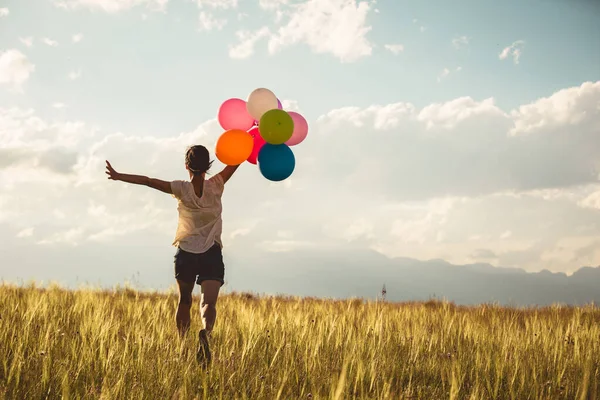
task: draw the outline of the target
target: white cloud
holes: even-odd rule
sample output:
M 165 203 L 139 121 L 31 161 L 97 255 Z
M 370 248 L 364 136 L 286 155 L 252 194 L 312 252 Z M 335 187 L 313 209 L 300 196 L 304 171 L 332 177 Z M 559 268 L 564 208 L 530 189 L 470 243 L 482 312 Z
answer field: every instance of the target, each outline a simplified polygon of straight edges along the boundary
M 372 28 L 367 25 L 367 17 L 371 9 L 371 4 L 367 1 L 345 0 L 309 0 L 291 9 L 288 22 L 274 33 L 269 42 L 269 52 L 273 54 L 289 46 L 300 43 L 306 43 L 315 53 L 322 54 L 329 53 L 343 62 L 354 62 L 364 57 L 371 55 L 373 46 L 366 36 Z
M 76 80 L 80 79 L 82 75 L 82 71 L 80 70 L 73 70 L 71 71 L 70 71 L 68 75 L 67 74 L 68 79 L 73 81 Z
M 198 19 L 199 21 L 199 27 L 200 31 L 222 30 L 227 23 L 227 19 L 218 17 L 213 13 L 218 10 L 224 11 L 238 8 L 238 0 L 196 0 L 197 7 L 200 11 Z
M 365 218 L 359 218 L 352 221 L 347 222 L 343 228 L 336 233 L 339 235 L 345 240 L 350 242 L 358 240 L 368 240 L 374 238 L 374 227 L 371 221 Z
M 9 9 L 4 7 L 5 8 L 0 8 L 0 17 L 5 17 L 9 15 L 10 14 Z
M 297 101 L 296 100 L 284 99 L 280 99 L 281 103 L 282 101 L 282 106 L 284 110 L 289 111 L 301 112 L 301 110 Z
M 454 129 L 462 122 L 471 119 L 479 115 L 483 115 L 489 117 L 501 116 L 505 115 L 502 110 L 495 106 L 494 99 L 492 98 L 485 99 L 479 102 L 469 97 L 462 97 L 443 103 L 433 103 L 423 108 L 417 115 L 417 119 L 425 123 L 427 129 L 433 129 L 437 128 L 448 129 Z
M 64 219 L 68 216 L 63 212 L 61 210 L 55 209 L 52 214 L 55 218 L 59 220 Z
M 20 42 L 27 47 L 32 47 L 33 43 L 33 37 L 26 37 L 24 38 L 19 38 Z
M 236 32 L 239 41 L 237 45 L 229 45 L 229 54 L 231 58 L 243 59 L 251 56 L 254 52 L 255 43 L 264 38 L 268 38 L 268 49 L 270 54 L 274 54 L 289 46 L 302 43 L 308 45 L 315 53 L 322 54 L 329 53 L 344 62 L 353 62 L 363 57 L 371 55 L 373 46 L 366 36 L 372 28 L 366 24 L 366 19 L 371 9 L 371 1 L 343 0 L 309 0 L 299 4 L 291 5 L 288 0 L 260 0 L 259 5 L 262 9 L 274 12 L 276 28 L 272 30 L 265 26 L 253 31 L 243 29 Z M 198 8 L 221 9 L 237 8 L 237 1 L 214 0 L 212 1 L 198 0 Z M 207 30 L 214 25 L 221 27 L 226 20 L 220 20 L 220 24 L 214 24 L 215 18 L 209 12 L 200 18 L 206 22 L 204 30 Z M 403 46 L 399 44 L 392 44 L 385 47 L 396 55 L 403 50 Z M 243 14 L 238 13 L 238 19 L 242 18 Z M 281 24 L 284 18 L 288 18 L 286 22 Z
M 83 237 L 84 231 L 82 228 L 73 228 L 66 231 L 56 233 L 47 238 L 41 240 L 36 243 L 44 245 L 50 245 L 63 244 L 73 246 L 77 246 Z
M 258 247 L 268 252 L 278 253 L 285 252 L 290 252 L 296 250 L 305 250 L 308 248 L 313 247 L 313 243 L 308 241 L 286 240 L 266 240 L 258 244 Z
M 248 235 L 251 231 L 251 228 L 239 228 L 230 233 L 230 237 L 231 239 L 235 239 L 238 236 L 244 236 Z
M 505 112 L 496 105 L 493 98 L 478 101 L 469 97 L 458 98 L 444 103 L 434 103 L 419 109 L 410 104 L 400 103 L 384 106 L 373 106 L 363 109 L 351 107 L 333 110 L 312 125 L 324 133 L 319 136 L 312 135 L 311 143 L 319 149 L 334 148 L 339 138 L 333 132 L 344 132 L 344 143 L 348 145 L 343 159 L 336 161 L 335 168 L 326 168 L 328 174 L 318 173 L 322 177 L 327 177 L 335 171 L 344 171 L 345 178 L 360 173 L 368 168 L 370 178 L 363 182 L 363 190 L 385 191 L 388 196 L 405 199 L 420 199 L 444 195 L 469 196 L 499 192 L 557 188 L 596 183 L 600 167 L 600 148 L 597 134 L 600 121 L 600 113 L 591 111 L 600 108 L 600 82 L 583 84 L 521 107 L 520 110 L 536 110 L 541 113 L 537 118 L 547 122 L 535 135 L 511 134 L 512 128 L 527 129 L 522 122 L 525 111 Z M 560 101 L 573 105 L 567 109 L 571 118 L 563 117 L 560 124 L 551 123 L 557 118 L 555 108 L 542 106 L 554 101 L 557 95 L 568 97 Z M 376 132 L 377 141 L 363 133 L 369 130 Z M 331 175 L 331 183 L 340 179 L 340 175 Z M 387 182 L 402 182 L 402 185 L 383 185 Z M 586 118 L 574 118 L 585 110 Z M 311 153 L 316 159 L 319 153 Z
M 585 198 L 578 202 L 579 205 L 584 208 L 588 208 L 593 209 L 600 210 L 600 190 L 594 192 Z
M 224 10 L 237 8 L 238 4 L 238 0 L 195 0 L 199 8 L 225 9 Z
M 14 49 L 11 49 L 0 53 L 0 85 L 7 85 L 17 90 L 21 90 L 21 86 L 26 82 L 34 71 L 35 67 L 24 54 L 19 51 Z
M 58 42 L 48 38 L 42 38 L 41 41 L 45 44 L 51 47 L 55 47 L 58 46 Z
M 145 5 L 149 10 L 163 12 L 165 11 L 168 0 L 54 0 L 53 2 L 55 6 L 69 10 L 74 10 L 84 8 L 103 11 L 107 13 L 116 13 L 128 10 L 135 7 Z
M 449 76 L 452 72 L 449 68 L 445 67 L 440 73 L 437 78 L 437 82 L 439 83 L 440 82 Z M 458 73 L 458 72 L 462 71 L 462 67 L 460 66 L 459 66 L 455 68 L 454 72 Z
M 278 10 L 283 6 L 288 4 L 290 0 L 259 0 L 259 5 L 262 9 L 267 10 Z
M 294 235 L 295 234 L 291 231 L 287 230 L 281 230 L 276 232 L 278 233 L 276 234 L 277 238 L 286 239 L 293 239 Z
M 84 36 L 80 33 L 72 35 L 72 42 L 74 43 L 78 43 L 82 41 Z
M 388 44 L 384 45 L 385 49 L 396 55 L 397 55 L 404 51 L 404 45 L 400 44 Z
M 81 122 L 48 123 L 36 116 L 32 110 L 23 110 L 14 108 L 8 109 L 0 108 L 0 174 L 0 182 L 17 182 L 34 178 L 45 171 L 62 176 L 72 173 L 77 160 L 76 147 L 81 141 L 93 137 L 93 131 L 86 130 Z M 15 166 L 19 166 L 19 174 L 15 175 L 9 173 L 4 176 L 3 172 Z
M 234 59 L 245 59 L 250 57 L 254 52 L 254 48 L 257 42 L 263 38 L 267 37 L 270 33 L 269 28 L 265 26 L 253 32 L 247 31 L 240 31 L 236 32 L 236 36 L 238 37 L 239 43 L 233 46 L 229 46 L 229 56 Z
M 581 214 L 572 203 L 563 204 L 559 202 L 536 199 L 513 199 L 503 196 L 484 196 L 476 198 L 467 198 L 455 203 L 445 212 L 434 213 L 424 202 L 419 203 L 423 208 L 421 212 L 411 211 L 406 219 L 400 219 L 397 225 L 400 229 L 399 235 L 388 235 L 384 219 L 376 216 L 375 225 L 380 227 L 373 247 L 391 257 L 410 257 L 422 259 L 440 258 L 456 264 L 475 262 L 486 262 L 499 266 L 519 267 L 531 271 L 546 269 L 569 272 L 589 263 L 595 266 L 600 260 L 600 253 L 593 259 L 577 259 L 577 254 L 593 241 L 600 231 L 597 227 L 583 236 L 578 232 L 581 225 L 587 221 L 600 222 L 600 216 L 590 212 Z M 520 234 L 518 239 L 502 232 L 500 227 L 507 224 L 519 230 Z M 388 211 L 388 215 L 394 215 L 397 211 Z M 443 232 L 441 238 L 436 233 Z M 600 249 L 596 241 L 596 251 Z
M 438 82 L 440 82 L 450 74 L 450 70 L 448 68 L 444 68 L 438 76 L 437 79 Z
M 402 123 L 414 117 L 415 108 L 412 104 L 406 103 L 397 103 L 384 106 L 374 105 L 365 109 L 361 109 L 357 107 L 348 107 L 332 110 L 325 115 L 320 117 L 317 122 L 321 123 L 324 127 L 329 126 L 333 128 L 338 128 L 340 124 L 345 123 L 349 124 L 356 128 L 362 128 L 371 123 L 371 119 L 373 119 L 373 127 L 377 130 L 383 130 L 396 128 Z
M 291 185 L 275 184 L 261 178 L 256 166 L 245 164 L 236 172 L 235 183 L 227 187 L 224 202 L 226 245 L 237 248 L 229 254 L 252 253 L 256 247 L 273 252 L 289 252 L 338 245 L 345 249 L 371 248 L 390 256 L 414 257 L 422 259 L 443 258 L 455 263 L 482 261 L 530 269 L 570 270 L 585 262 L 600 262 L 593 239 L 600 237 L 600 219 L 595 192 L 600 192 L 597 137 L 598 114 L 591 114 L 585 118 L 560 118 L 560 124 L 550 123 L 536 128 L 534 135 L 509 134 L 523 113 L 506 112 L 496 105 L 493 98 L 479 100 L 465 97 L 421 107 L 406 103 L 339 108 L 309 122 L 309 138 L 294 150 L 297 162 Z M 95 243 L 105 249 L 119 242 L 136 243 L 154 235 L 169 244 L 177 222 L 174 199 L 152 190 L 106 180 L 103 173 L 105 158 L 120 172 L 138 172 L 167 179 L 186 179 L 181 160 L 187 144 L 202 143 L 212 151 L 221 130 L 214 119 L 192 131 L 164 137 L 138 137 L 120 133 L 95 138 L 84 124 L 45 121 L 29 110 L 0 110 L 1 171 L 0 218 L 13 239 L 17 233 L 35 226 L 35 242 L 57 245 Z M 565 112 L 574 115 L 600 105 L 600 86 L 584 84 L 519 107 L 525 111 L 533 107 L 540 113 L 555 114 L 555 108 L 539 105 L 557 101 L 557 95 L 570 105 Z M 339 148 L 340 137 L 346 146 L 343 157 L 332 157 L 331 149 Z M 216 161 L 212 173 L 223 167 Z
M 62 109 L 66 108 L 66 105 L 65 104 L 60 102 L 57 102 L 52 104 L 52 107 L 56 109 Z
M 425 32 L 427 28 L 424 26 L 420 26 L 420 32 L 423 32 L 421 33 Z
M 488 249 L 477 249 L 475 250 L 474 250 L 470 257 L 474 260 L 479 261 L 485 261 L 494 260 L 498 258 L 498 256 L 492 251 Z
M 550 129 L 554 129 L 570 125 L 591 124 L 592 128 L 600 132 L 600 124 L 598 120 L 600 116 L 600 81 L 595 82 L 587 82 L 578 87 L 574 87 L 561 90 L 546 98 L 542 98 L 533 103 L 522 106 L 512 112 L 512 116 L 516 124 L 509 134 L 516 135 L 530 134 Z M 572 139 L 577 138 L 578 134 L 573 132 Z M 595 145 L 600 146 L 599 140 Z
M 499 54 L 499 60 L 503 60 L 510 56 L 514 57 L 513 58 L 514 64 L 519 64 L 525 42 L 522 40 L 517 40 L 510 45 L 504 48 Z
M 211 12 L 201 11 L 199 14 L 199 22 L 201 31 L 210 31 L 215 29 L 218 30 L 222 30 L 225 25 L 226 25 L 227 21 L 226 19 L 219 19 L 214 16 Z
M 447 216 L 456 204 L 462 201 L 460 198 L 454 198 L 448 197 L 430 200 L 421 204 L 400 204 L 393 210 L 396 217 L 391 224 L 390 235 L 401 242 L 408 244 L 413 243 L 418 244 L 422 244 L 428 241 L 437 241 L 437 235 L 447 222 Z
M 78 122 L 46 122 L 38 117 L 31 111 L 12 109 L 0 110 L 0 184 L 10 201 L 5 205 L 15 224 L 26 224 L 21 230 L 36 223 L 37 244 L 78 244 L 88 241 L 111 241 L 117 237 L 141 231 L 164 230 L 172 214 L 164 210 L 164 204 L 158 206 L 153 197 L 135 195 L 126 189 L 115 194 L 106 191 L 106 179 L 103 171 L 106 147 L 126 149 L 137 141 L 136 148 L 145 148 L 150 158 L 141 164 L 152 165 L 152 159 L 166 150 L 169 157 L 173 158 L 170 142 L 180 144 L 175 147 L 176 154 L 181 157 L 187 145 L 196 142 L 201 132 L 193 132 L 174 140 L 146 140 L 118 135 L 108 136 L 96 143 L 92 142 L 95 131 Z M 133 213 L 126 211 L 133 203 L 137 210 Z M 129 150 L 121 153 L 126 160 L 131 154 Z M 34 195 L 39 189 L 46 194 L 42 197 Z M 128 166 L 115 157 L 120 168 Z M 161 171 L 150 168 L 150 172 L 156 175 Z
M 459 48 L 465 47 L 469 44 L 469 40 L 471 40 L 466 36 L 457 36 L 459 37 L 455 37 L 452 41 L 452 45 L 457 49 L 461 49 Z
M 34 233 L 34 228 L 32 227 L 28 228 L 26 228 L 18 232 L 16 236 L 17 238 L 21 238 L 32 237 Z

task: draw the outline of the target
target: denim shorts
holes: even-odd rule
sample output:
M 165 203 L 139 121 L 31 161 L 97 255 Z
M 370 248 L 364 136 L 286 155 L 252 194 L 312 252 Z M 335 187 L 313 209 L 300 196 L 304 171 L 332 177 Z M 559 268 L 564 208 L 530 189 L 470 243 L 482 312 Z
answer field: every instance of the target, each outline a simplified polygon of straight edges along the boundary
M 221 247 L 217 242 L 211 248 L 204 253 L 197 254 L 188 252 L 178 247 L 174 259 L 175 278 L 182 281 L 193 284 L 195 282 L 200 285 L 205 280 L 213 280 L 220 281 L 222 286 L 224 283 L 224 265 Z

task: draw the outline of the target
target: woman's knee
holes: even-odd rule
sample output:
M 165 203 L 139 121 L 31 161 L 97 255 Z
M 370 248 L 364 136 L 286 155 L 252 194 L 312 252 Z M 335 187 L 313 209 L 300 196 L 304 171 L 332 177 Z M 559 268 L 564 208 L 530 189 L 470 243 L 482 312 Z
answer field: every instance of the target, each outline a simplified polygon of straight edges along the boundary
M 216 309 L 216 301 L 214 301 L 211 299 L 207 299 L 203 298 L 201 302 L 201 306 L 202 310 L 209 311 L 215 311 Z
M 179 292 L 179 307 L 191 307 L 193 299 L 192 294 L 194 287 L 194 283 L 190 284 L 186 282 L 178 280 Z
M 180 293 L 179 302 L 178 306 L 181 308 L 191 308 L 193 299 L 191 293 Z

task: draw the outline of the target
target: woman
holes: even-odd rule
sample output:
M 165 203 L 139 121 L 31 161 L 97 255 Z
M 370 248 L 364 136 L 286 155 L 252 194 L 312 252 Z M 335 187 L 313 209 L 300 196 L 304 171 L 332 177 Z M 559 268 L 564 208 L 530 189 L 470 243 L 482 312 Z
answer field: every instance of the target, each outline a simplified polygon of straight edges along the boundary
M 198 361 L 209 363 L 211 359 L 208 339 L 213 329 L 216 317 L 216 304 L 220 288 L 224 282 L 224 270 L 221 235 L 222 231 L 222 206 L 221 199 L 225 184 L 239 166 L 227 166 L 220 173 L 209 179 L 205 179 L 207 173 L 212 164 L 208 151 L 204 146 L 196 145 L 187 150 L 185 158 L 185 166 L 189 173 L 190 181 L 177 180 L 170 182 L 144 176 L 117 173 L 108 161 L 106 161 L 106 171 L 108 179 L 147 186 L 172 195 L 178 200 L 178 210 L 179 216 L 178 225 L 173 245 L 177 247 L 174 263 L 175 275 L 179 290 L 179 301 L 176 317 L 176 325 L 182 338 L 190 327 L 190 311 L 192 303 L 192 294 L 195 282 L 201 286 L 201 316 L 204 327 L 199 333 Z

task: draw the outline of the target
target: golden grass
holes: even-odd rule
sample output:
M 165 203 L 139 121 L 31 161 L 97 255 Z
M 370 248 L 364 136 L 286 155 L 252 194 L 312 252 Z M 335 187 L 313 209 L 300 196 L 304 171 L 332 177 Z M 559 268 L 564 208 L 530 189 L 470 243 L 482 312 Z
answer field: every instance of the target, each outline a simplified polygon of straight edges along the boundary
M 399 304 L 353 300 L 341 301 L 228 294 L 219 298 L 217 322 L 212 342 L 214 358 L 212 366 L 205 372 L 195 362 L 196 333 L 199 326 L 197 298 L 194 307 L 193 331 L 183 342 L 178 338 L 173 320 L 178 297 L 174 294 L 147 294 L 128 289 L 111 291 L 87 290 L 69 291 L 56 287 L 42 288 L 1 285 L 0 295 L 0 399 L 84 398 L 97 399 L 348 399 L 597 399 L 600 387 L 600 309 L 592 307 L 553 307 L 533 309 L 517 309 L 488 305 L 461 307 L 442 302 L 408 303 Z

